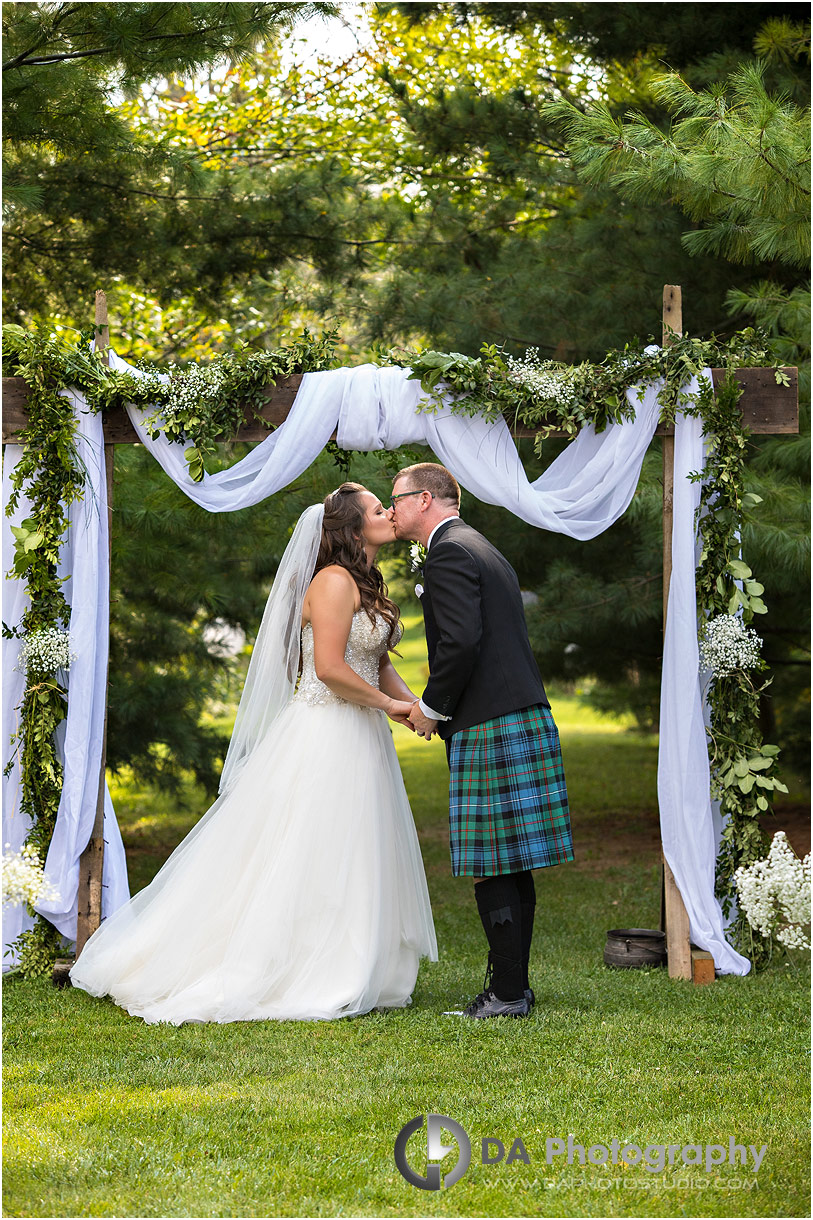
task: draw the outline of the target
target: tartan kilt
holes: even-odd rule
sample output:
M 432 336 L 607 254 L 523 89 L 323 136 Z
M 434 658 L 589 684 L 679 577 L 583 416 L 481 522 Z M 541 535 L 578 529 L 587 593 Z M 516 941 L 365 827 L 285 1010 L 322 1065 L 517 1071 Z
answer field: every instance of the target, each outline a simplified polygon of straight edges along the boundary
M 558 733 L 549 707 L 535 705 L 461 730 L 450 737 L 450 845 L 453 875 L 490 876 L 555 865 L 574 860 L 567 794 Z

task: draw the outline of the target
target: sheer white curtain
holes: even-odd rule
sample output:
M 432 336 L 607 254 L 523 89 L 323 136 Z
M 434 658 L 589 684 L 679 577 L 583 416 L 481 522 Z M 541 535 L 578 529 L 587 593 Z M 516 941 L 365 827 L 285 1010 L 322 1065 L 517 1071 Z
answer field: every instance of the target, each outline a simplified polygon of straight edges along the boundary
M 645 453 L 658 422 L 657 385 L 646 386 L 640 403 L 634 389 L 628 393 L 636 418 L 598 433 L 587 427 L 535 482 L 528 482 L 506 422 L 455 415 L 448 404 L 434 412 L 418 411 L 424 393 L 404 369 L 369 366 L 306 374 L 287 421 L 234 467 L 193 482 L 188 474 L 181 445 L 151 439 L 143 424 L 146 412 L 130 406 L 128 412 L 145 445 L 182 490 L 198 504 L 214 512 L 230 511 L 257 503 L 285 487 L 314 461 L 335 429 L 341 447 L 360 450 L 393 449 L 408 443 L 427 444 L 467 491 L 485 502 L 501 505 L 531 525 L 582 539 L 594 538 L 622 515 L 632 499 Z M 694 421 L 680 417 L 676 427 L 675 510 L 672 591 L 665 649 L 659 783 L 664 849 L 688 908 L 693 941 L 712 953 L 718 971 L 745 974 L 750 964 L 726 944 L 721 911 L 712 891 L 715 849 L 700 687 L 696 664 L 694 485 L 686 477 L 703 466 L 702 439 Z M 99 600 L 88 611 L 100 632 L 102 607 Z M 111 356 L 111 367 L 140 375 L 119 357 Z M 75 710 L 71 699 L 68 728 Z
M 69 710 L 56 738 L 63 767 L 63 784 L 56 826 L 44 868 L 60 897 L 37 907 L 70 941 L 75 938 L 79 860 L 93 829 L 98 791 L 108 644 L 109 601 L 107 503 L 101 417 L 88 411 L 82 395 L 71 394 L 78 425 L 77 444 L 79 457 L 88 472 L 85 498 L 69 507 L 69 524 L 60 558 L 59 575 L 68 578 L 62 588 L 71 610 L 70 630 L 76 659 L 68 672 Z M 105 792 L 103 895 L 102 912 L 106 918 L 129 897 L 125 854 L 109 795 Z M 6 744 L 17 725 L 17 711 L 24 691 L 24 674 L 16 669 L 20 640 L 3 639 L 3 739 Z M 18 851 L 31 825 L 21 812 L 19 767 L 16 758 L 10 775 L 3 782 L 3 843 Z M 28 604 L 22 581 L 5 578 L 3 620 L 11 626 L 19 624 Z M 3 571 L 7 574 L 12 566 L 14 539 L 10 528 L 32 514 L 29 502 L 23 494 L 13 518 L 3 519 Z M 4 948 L 32 923 L 22 906 L 4 911 Z M 22 454 L 21 446 L 8 445 L 4 454 L 3 501 L 8 504 L 12 474 Z M 4 958 L 4 970 L 14 964 L 12 958 Z

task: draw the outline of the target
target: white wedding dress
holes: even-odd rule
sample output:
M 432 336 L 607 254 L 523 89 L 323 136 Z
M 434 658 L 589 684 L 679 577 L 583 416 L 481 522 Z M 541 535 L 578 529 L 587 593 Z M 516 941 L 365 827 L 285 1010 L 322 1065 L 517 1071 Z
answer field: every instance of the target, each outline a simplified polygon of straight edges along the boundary
M 386 714 L 341 700 L 317 679 L 314 668 L 312 629 L 302 631 L 302 676 L 293 699 L 280 712 L 232 786 L 217 801 L 174 852 L 152 883 L 106 920 L 87 943 L 70 976 L 73 984 L 96 996 L 110 995 L 117 1004 L 148 1022 L 224 1022 L 267 1019 L 326 1020 L 409 1004 L 421 956 L 437 960 L 435 933 L 419 845 Z M 368 683 L 378 686 L 378 661 L 387 648 L 388 624 L 361 611 L 354 614 L 346 652 L 347 663 Z

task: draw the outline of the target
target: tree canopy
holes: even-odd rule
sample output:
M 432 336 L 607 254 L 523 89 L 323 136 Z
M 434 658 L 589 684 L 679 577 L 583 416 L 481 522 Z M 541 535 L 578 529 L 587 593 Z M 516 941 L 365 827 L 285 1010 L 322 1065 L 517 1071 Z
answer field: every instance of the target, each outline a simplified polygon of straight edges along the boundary
M 659 333 L 661 284 L 683 284 L 685 328 L 694 333 L 723 332 L 752 321 L 768 328 L 784 361 L 801 366 L 803 402 L 809 392 L 807 11 L 794 4 L 468 4 L 377 4 L 359 49 L 342 60 L 326 53 L 304 66 L 286 52 L 285 23 L 331 5 L 17 4 L 6 5 L 7 311 L 17 321 L 55 314 L 64 326 L 84 322 L 94 287 L 108 288 L 118 349 L 131 357 L 199 359 L 241 340 L 268 348 L 293 328 L 339 323 L 343 363 L 368 359 L 375 345 L 423 344 L 475 354 L 484 340 L 567 360 L 600 359 L 607 349 Z M 256 527 L 269 562 L 255 564 L 242 525 L 231 531 L 179 504 L 142 514 L 135 489 L 117 526 L 122 600 L 114 628 L 113 685 L 126 693 L 113 713 L 111 750 L 158 773 L 160 750 L 132 728 L 163 680 L 169 701 L 197 717 L 218 664 L 201 665 L 197 691 L 187 686 L 197 626 L 218 616 L 252 631 L 287 523 Z M 598 680 L 595 698 L 653 721 L 660 646 L 660 461 L 650 453 L 632 509 L 611 532 L 585 546 L 527 529 L 497 510 L 466 502 L 467 517 L 498 542 L 538 600 L 528 614 L 543 674 L 572 681 Z M 744 541 L 773 597 L 763 629 L 777 675 L 766 717 L 778 709 L 785 741 L 801 738 L 807 613 L 797 594 L 808 572 L 808 433 L 798 437 L 752 444 L 751 478 L 766 503 Z M 149 561 L 135 527 L 154 530 L 167 511 L 178 539 L 195 530 L 183 600 L 169 608 L 159 586 L 150 594 Z M 180 735 L 168 747 L 210 779 L 218 744 Z M 146 507 L 163 502 L 141 462 L 129 455 L 119 461 Z M 235 536 L 244 570 L 239 587 L 227 588 Z M 194 592 L 195 566 L 212 556 L 212 576 Z M 146 626 L 151 615 L 167 625 L 164 643 Z M 522 453 L 531 476 L 542 468 L 528 446 Z M 545 464 L 561 446 L 548 443 Z
M 194 149 L 175 146 L 150 128 L 134 129 L 119 104 L 150 82 L 237 62 L 280 36 L 299 17 L 335 11 L 330 3 L 62 3 L 9 3 L 4 5 L 3 129 L 7 313 L 16 319 L 57 309 L 73 314 L 102 278 L 125 277 L 131 284 L 163 288 L 170 296 L 193 290 L 216 309 L 218 294 L 230 283 L 307 252 L 321 266 L 330 267 L 332 222 L 323 206 L 324 188 L 319 170 L 291 170 L 277 186 L 276 200 L 250 195 L 230 176 L 202 172 Z

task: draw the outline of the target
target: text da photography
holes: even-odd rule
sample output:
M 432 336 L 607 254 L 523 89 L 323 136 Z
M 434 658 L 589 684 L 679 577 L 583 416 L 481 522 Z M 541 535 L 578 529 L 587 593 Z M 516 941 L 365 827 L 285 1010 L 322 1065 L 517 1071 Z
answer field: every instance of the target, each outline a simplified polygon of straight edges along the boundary
M 490 1135 L 479 1137 L 480 1161 L 485 1166 L 520 1163 L 530 1165 L 534 1159 L 548 1166 L 560 1165 L 640 1167 L 652 1174 L 662 1174 L 667 1167 L 685 1166 L 703 1169 L 708 1173 L 725 1164 L 748 1168 L 756 1175 L 767 1153 L 767 1145 L 756 1146 L 732 1136 L 723 1137 L 727 1142 L 689 1144 L 648 1142 L 644 1144 L 628 1143 L 614 1137 L 605 1144 L 580 1142 L 570 1134 L 545 1138 L 543 1147 L 534 1143 L 529 1146 L 519 1135 L 507 1140 Z M 419 1138 L 408 1148 L 411 1137 L 424 1130 L 424 1115 L 418 1115 L 403 1126 L 395 1141 L 394 1156 L 397 1169 L 411 1185 L 424 1190 L 448 1189 L 463 1177 L 472 1160 L 472 1140 L 460 1122 L 433 1112 L 426 1117 L 426 1153 L 421 1152 Z M 445 1174 L 441 1174 L 441 1163 L 447 1155 L 457 1151 L 457 1160 Z M 453 1142 L 444 1142 L 450 1135 Z

